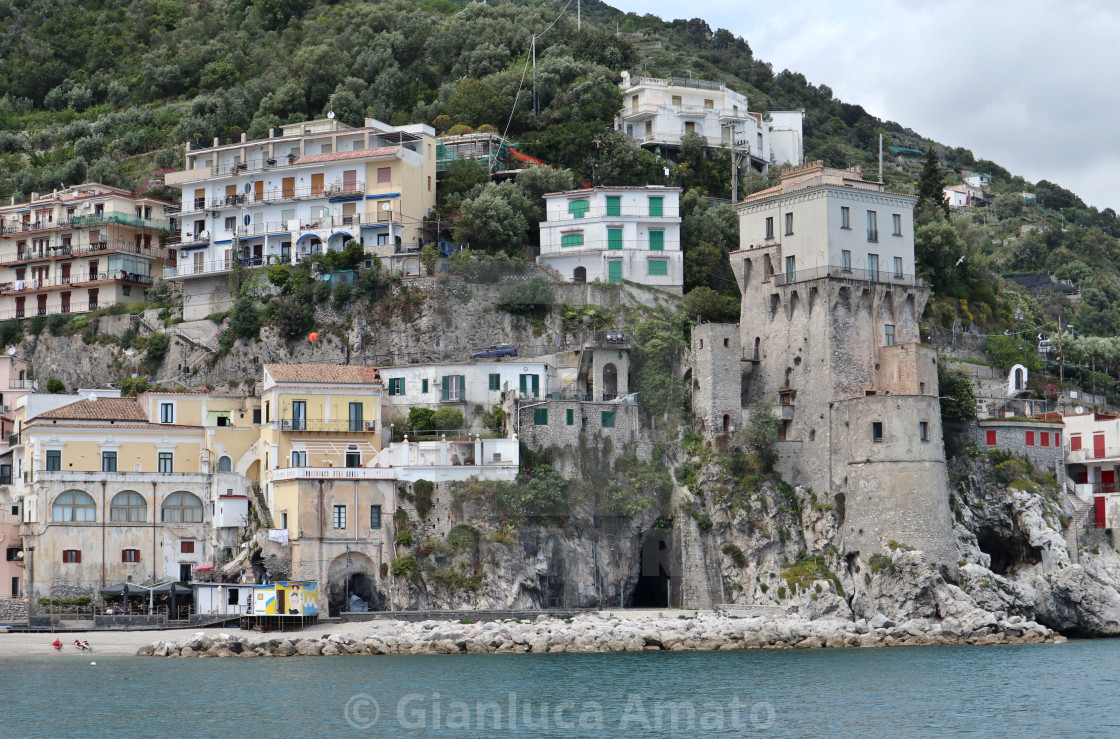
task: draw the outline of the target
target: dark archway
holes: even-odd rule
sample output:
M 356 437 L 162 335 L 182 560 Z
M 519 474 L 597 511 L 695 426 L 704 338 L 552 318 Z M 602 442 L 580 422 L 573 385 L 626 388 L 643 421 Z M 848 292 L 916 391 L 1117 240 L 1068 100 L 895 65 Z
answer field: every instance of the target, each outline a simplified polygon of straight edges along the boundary
M 613 363 L 607 363 L 603 369 L 603 400 L 605 401 L 614 399 L 617 395 L 617 369 Z
M 376 588 L 376 584 L 370 576 L 364 573 L 356 573 L 339 580 L 331 581 L 330 593 L 328 601 L 329 616 L 338 616 L 341 611 L 350 611 L 349 601 L 355 595 L 365 602 L 369 611 L 376 611 L 385 610 L 385 601 Z
M 669 531 L 656 529 L 646 533 L 642 541 L 639 563 L 639 576 L 630 601 L 630 606 L 636 608 L 664 608 L 669 606 L 670 590 L 669 586 L 671 566 L 670 560 Z
M 586 268 L 581 266 L 574 269 L 573 276 L 573 282 L 578 283 L 586 283 Z
M 722 420 L 722 430 L 726 435 L 730 430 L 730 422 L 731 418 L 729 414 L 724 413 Z

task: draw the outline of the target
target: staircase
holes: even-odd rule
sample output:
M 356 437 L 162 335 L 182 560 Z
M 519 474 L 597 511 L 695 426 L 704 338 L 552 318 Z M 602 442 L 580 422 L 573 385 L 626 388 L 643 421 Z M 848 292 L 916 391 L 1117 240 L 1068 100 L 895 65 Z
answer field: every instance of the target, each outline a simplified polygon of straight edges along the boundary
M 1094 505 L 1079 498 L 1073 498 L 1074 511 L 1069 520 L 1069 526 L 1064 530 L 1063 534 L 1067 543 L 1071 563 L 1077 564 L 1079 560 L 1077 534 L 1084 526 L 1086 519 L 1094 512 Z
M 272 515 L 262 492 L 258 485 L 251 485 L 253 499 L 262 528 L 269 529 L 275 528 Z

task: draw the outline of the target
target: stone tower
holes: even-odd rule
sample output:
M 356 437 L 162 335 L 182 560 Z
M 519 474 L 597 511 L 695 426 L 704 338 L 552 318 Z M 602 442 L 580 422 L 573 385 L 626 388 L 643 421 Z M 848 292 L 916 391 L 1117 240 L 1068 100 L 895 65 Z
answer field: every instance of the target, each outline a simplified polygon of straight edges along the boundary
M 842 535 L 847 554 L 871 555 L 891 540 L 923 550 L 929 561 L 954 567 L 957 555 L 948 500 L 948 480 L 941 435 L 935 352 L 920 344 L 918 323 L 930 291 L 914 273 L 913 197 L 886 192 L 881 183 L 863 180 L 858 170 L 836 170 L 815 162 L 785 172 L 780 186 L 756 193 L 739 204 L 741 246 L 729 258 L 742 292 L 741 344 L 751 360 L 743 382 L 744 406 L 760 402 L 773 404 L 782 424 L 779 443 L 781 473 L 791 484 L 808 486 L 843 512 Z
M 702 432 L 711 435 L 730 432 L 742 428 L 741 373 L 742 356 L 739 326 L 734 324 L 705 323 L 693 326 L 691 339 L 692 373 L 691 389 L 693 413 L 703 426 Z

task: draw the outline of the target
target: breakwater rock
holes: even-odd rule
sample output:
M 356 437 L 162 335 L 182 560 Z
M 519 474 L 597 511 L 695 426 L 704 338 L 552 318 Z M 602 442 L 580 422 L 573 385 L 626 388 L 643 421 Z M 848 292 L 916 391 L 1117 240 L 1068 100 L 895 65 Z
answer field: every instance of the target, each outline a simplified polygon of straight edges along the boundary
M 138 650 L 138 656 L 177 657 L 263 657 L 416 654 L 583 652 L 718 650 L 790 648 L 912 646 L 946 644 L 993 644 L 1061 642 L 1066 639 L 1041 624 L 1014 616 L 1003 619 L 980 609 L 959 618 L 948 618 L 935 622 L 919 619 L 896 623 L 879 614 L 870 620 L 805 620 L 794 617 L 760 617 L 738 618 L 712 614 L 672 618 L 620 618 L 586 614 L 566 621 L 542 616 L 530 622 L 502 621 L 467 623 L 444 621 L 409 622 L 384 620 L 339 626 L 338 632 L 312 637 L 297 634 L 251 635 L 200 632 L 183 640 L 154 642 Z

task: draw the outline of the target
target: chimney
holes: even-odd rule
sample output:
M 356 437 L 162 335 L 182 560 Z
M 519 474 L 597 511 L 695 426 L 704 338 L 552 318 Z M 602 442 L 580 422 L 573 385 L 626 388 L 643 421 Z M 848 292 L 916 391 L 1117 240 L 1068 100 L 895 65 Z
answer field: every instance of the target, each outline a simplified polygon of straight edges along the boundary
M 247 134 L 246 132 L 242 132 L 240 140 L 244 144 L 247 140 Z
M 220 146 L 220 138 L 216 136 L 213 140 L 213 146 L 216 147 Z
M 275 129 L 271 128 L 270 127 L 268 136 L 270 139 L 275 137 Z

